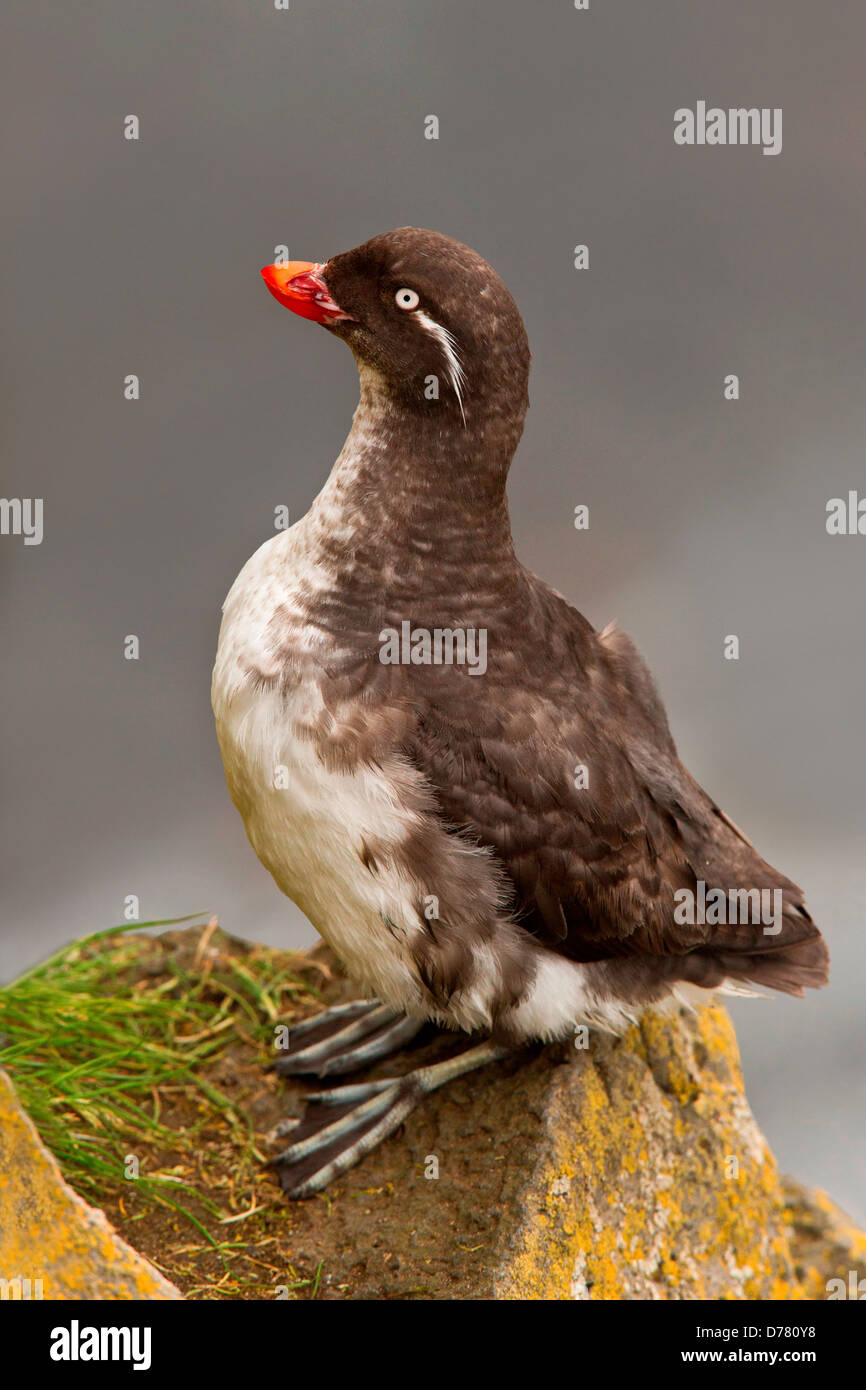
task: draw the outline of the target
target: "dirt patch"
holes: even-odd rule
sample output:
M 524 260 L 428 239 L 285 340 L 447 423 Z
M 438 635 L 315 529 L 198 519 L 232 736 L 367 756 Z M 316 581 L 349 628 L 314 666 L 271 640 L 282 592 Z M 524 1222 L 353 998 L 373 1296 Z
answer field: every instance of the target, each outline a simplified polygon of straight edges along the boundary
M 492 1252 L 499 1214 L 508 1200 L 508 1151 L 530 1140 L 541 1119 L 525 1108 L 526 1090 L 517 1095 L 508 1080 L 520 1063 L 514 1060 L 451 1083 L 434 1108 L 422 1106 L 377 1151 L 318 1196 L 297 1204 L 286 1201 L 267 1167 L 249 1167 L 220 1118 L 201 1132 L 194 1184 L 231 1209 L 235 1220 L 216 1222 L 200 1201 L 185 1198 L 185 1205 L 219 1246 L 214 1249 L 177 1214 L 156 1209 L 131 1214 L 124 1196 L 106 1197 L 103 1208 L 122 1234 L 192 1298 L 471 1299 L 487 1288 L 485 1252 Z M 264 1160 L 279 1151 L 280 1141 L 269 1137 L 279 1120 L 302 1114 L 305 1093 L 318 1087 L 280 1078 L 270 1069 L 267 1053 L 252 1041 L 231 1046 L 204 1075 L 211 1083 L 229 1091 L 251 1120 L 256 1151 Z M 369 1076 L 394 1075 L 462 1049 L 464 1039 L 436 1037 L 370 1071 Z M 160 1096 L 162 1123 L 180 1131 L 201 1117 L 186 1097 Z M 323 947 L 311 959 L 335 973 L 323 986 L 323 1002 L 332 1003 L 355 997 L 356 991 L 337 974 L 334 960 Z M 145 1157 L 165 1171 L 175 1167 L 188 1177 L 188 1160 L 172 1150 L 155 1150 Z M 158 950 L 187 953 L 196 948 L 187 933 L 159 938 Z M 243 942 L 224 937 L 219 950 L 244 957 L 250 950 Z M 146 964 L 152 981 L 165 977 L 154 970 L 159 958 L 154 952 Z M 307 1007 L 282 1016 L 290 1024 L 314 1011 Z M 438 1161 L 438 1178 L 429 1177 L 431 1158 Z M 542 1071 L 550 1066 L 550 1057 L 534 1062 Z

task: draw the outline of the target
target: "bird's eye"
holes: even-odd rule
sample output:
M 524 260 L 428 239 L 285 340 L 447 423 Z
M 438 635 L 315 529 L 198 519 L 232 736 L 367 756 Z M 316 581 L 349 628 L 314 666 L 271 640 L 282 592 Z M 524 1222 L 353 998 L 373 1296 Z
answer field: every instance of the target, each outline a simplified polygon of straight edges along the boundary
M 407 288 L 401 288 L 396 291 L 395 300 L 397 307 L 403 310 L 412 310 L 416 308 L 420 301 L 418 293 L 411 289 Z

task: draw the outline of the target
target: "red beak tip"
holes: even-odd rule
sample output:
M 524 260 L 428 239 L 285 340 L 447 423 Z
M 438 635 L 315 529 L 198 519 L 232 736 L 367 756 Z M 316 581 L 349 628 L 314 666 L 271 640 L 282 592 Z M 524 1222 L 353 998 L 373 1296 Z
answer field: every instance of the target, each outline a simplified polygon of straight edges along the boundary
M 286 264 L 275 264 L 263 267 L 261 274 L 270 293 L 283 305 L 299 316 L 325 325 L 349 318 L 331 299 L 326 285 L 320 276 L 321 266 L 308 262 L 290 262 Z

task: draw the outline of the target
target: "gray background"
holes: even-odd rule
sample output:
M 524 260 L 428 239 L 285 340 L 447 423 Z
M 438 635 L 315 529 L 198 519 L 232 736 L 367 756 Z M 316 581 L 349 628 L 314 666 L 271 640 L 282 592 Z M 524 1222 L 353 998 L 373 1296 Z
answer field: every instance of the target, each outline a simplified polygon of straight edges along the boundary
M 524 312 L 534 355 L 529 422 L 511 478 L 512 516 L 520 554 L 600 626 L 617 617 L 656 672 L 683 759 L 769 858 L 800 881 L 834 952 L 832 987 L 808 999 L 735 1005 L 751 1101 L 783 1164 L 864 1216 L 864 695 L 863 589 L 866 537 L 829 538 L 823 522 L 827 498 L 864 489 L 862 68 L 866 21 L 862 0 L 816 5 L 813 0 L 595 1 L 587 14 L 561 2 L 293 0 L 289 13 L 240 0 L 54 5 L 13 3 L 3 82 L 7 435 L 2 494 L 45 497 L 45 543 L 2 537 L 3 783 L 0 974 L 7 977 L 73 936 L 120 921 L 125 894 L 139 894 L 143 919 L 213 909 L 230 931 L 288 946 L 310 942 L 314 933 L 256 862 L 225 789 L 209 708 L 209 678 L 222 599 L 243 561 L 271 532 L 276 504 L 300 517 L 323 482 L 347 430 L 357 391 L 352 356 L 326 334 L 276 308 L 257 275 L 282 241 L 298 259 L 324 259 L 396 224 L 435 227 L 473 245 L 499 269 Z M 783 152 L 674 146 L 673 110 L 697 102 L 784 108 Z M 139 373 L 143 399 L 124 402 L 122 377 Z M 740 374 L 742 400 L 723 401 L 723 375 Z M 725 633 L 741 636 L 740 662 L 721 659 Z M 591 270 L 571 268 L 575 243 L 590 244 Z M 122 659 L 124 634 L 140 635 L 141 661 Z M 577 502 L 591 505 L 591 531 L 573 531 Z M 140 142 L 121 138 L 126 113 L 141 117 Z M 439 143 L 422 138 L 427 113 L 440 116 Z

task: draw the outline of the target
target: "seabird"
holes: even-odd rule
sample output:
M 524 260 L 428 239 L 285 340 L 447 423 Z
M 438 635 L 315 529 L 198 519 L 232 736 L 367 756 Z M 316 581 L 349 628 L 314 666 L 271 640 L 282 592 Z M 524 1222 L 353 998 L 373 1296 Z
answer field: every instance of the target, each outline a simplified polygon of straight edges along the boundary
M 266 287 L 281 304 L 347 342 L 357 360 L 361 396 L 348 437 L 322 491 L 302 520 L 266 541 L 245 565 L 226 598 L 211 695 L 228 786 L 259 859 L 327 941 L 371 999 L 338 1007 L 294 1028 L 279 1071 L 331 1078 L 376 1061 L 410 1042 L 427 1021 L 483 1039 L 464 1053 L 394 1079 L 345 1085 L 318 1093 L 274 1164 L 290 1197 L 316 1193 L 396 1129 L 427 1092 L 528 1042 L 564 1039 L 582 1025 L 620 1033 L 645 1009 L 706 999 L 710 991 L 799 993 L 827 982 L 828 952 L 795 884 L 767 863 L 680 763 L 653 677 L 630 640 L 614 624 L 600 631 L 515 557 L 505 484 L 528 405 L 529 348 L 522 319 L 504 283 L 485 260 L 466 246 L 433 231 L 402 227 L 322 263 L 292 262 L 263 268 Z M 772 898 L 778 912 L 738 911 Z M 484 633 L 485 662 L 468 661 Z

